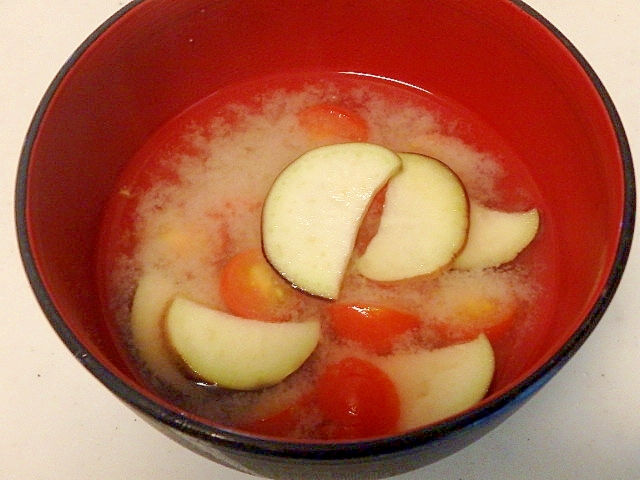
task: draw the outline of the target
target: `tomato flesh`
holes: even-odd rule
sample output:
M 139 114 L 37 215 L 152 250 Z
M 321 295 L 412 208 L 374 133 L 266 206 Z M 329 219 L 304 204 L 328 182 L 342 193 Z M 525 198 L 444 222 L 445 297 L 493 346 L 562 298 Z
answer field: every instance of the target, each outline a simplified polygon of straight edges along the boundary
M 421 321 L 418 316 L 386 307 L 334 303 L 329 308 L 332 329 L 339 337 L 357 343 L 370 352 L 380 355 L 385 355 L 390 353 L 400 337 L 413 330 L 417 330 L 421 325 Z
M 276 272 L 266 260 L 260 249 L 252 249 L 242 252 L 231 258 L 223 268 L 220 281 L 220 294 L 231 313 L 242 317 L 268 321 L 285 321 L 290 319 L 296 310 L 298 292 Z
M 366 122 L 359 114 L 340 105 L 327 103 L 309 106 L 298 113 L 298 119 L 301 126 L 311 137 L 317 140 L 345 140 L 357 142 L 367 141 L 368 137 L 368 127 Z
M 240 429 L 259 435 L 283 438 L 296 438 L 303 435 L 299 430 L 300 425 L 309 414 L 309 411 L 313 409 L 313 396 L 309 395 L 304 395 L 299 398 L 281 410 L 254 420 L 241 426 Z
M 448 318 L 436 323 L 434 327 L 438 332 L 445 343 L 448 343 L 471 340 L 483 332 L 493 345 L 498 342 L 512 329 L 518 309 L 515 301 L 505 301 L 493 298 L 477 297 L 463 299 L 453 315 Z

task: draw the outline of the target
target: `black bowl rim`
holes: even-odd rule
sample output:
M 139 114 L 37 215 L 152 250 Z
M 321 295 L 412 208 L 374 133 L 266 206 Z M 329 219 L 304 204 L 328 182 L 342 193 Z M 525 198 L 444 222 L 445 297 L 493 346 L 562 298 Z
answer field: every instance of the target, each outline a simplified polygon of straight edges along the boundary
M 623 216 L 620 228 L 621 235 L 612 269 L 599 297 L 579 328 L 550 359 L 522 382 L 507 392 L 475 409 L 450 419 L 422 429 L 386 438 L 351 442 L 321 443 L 281 441 L 256 437 L 210 426 L 171 410 L 147 398 L 100 363 L 68 328 L 49 296 L 37 270 L 28 237 L 26 213 L 27 195 L 27 174 L 30 156 L 40 124 L 51 100 L 63 79 L 93 42 L 124 15 L 146 0 L 134 0 L 112 15 L 89 36 L 72 54 L 52 81 L 41 101 L 30 124 L 20 157 L 16 181 L 15 202 L 15 217 L 19 248 L 24 268 L 37 300 L 53 328 L 67 347 L 80 362 L 113 393 L 128 404 L 159 422 L 187 435 L 236 451 L 294 459 L 325 460 L 356 459 L 418 449 L 428 444 L 514 409 L 542 387 L 575 353 L 596 327 L 610 303 L 621 280 L 630 252 L 635 223 L 636 200 L 634 171 L 630 147 L 622 122 L 610 96 L 595 72 L 579 51 L 558 29 L 535 10 L 520 0 L 507 0 L 537 21 L 559 40 L 585 71 L 604 104 L 615 131 L 621 156 L 625 190 Z

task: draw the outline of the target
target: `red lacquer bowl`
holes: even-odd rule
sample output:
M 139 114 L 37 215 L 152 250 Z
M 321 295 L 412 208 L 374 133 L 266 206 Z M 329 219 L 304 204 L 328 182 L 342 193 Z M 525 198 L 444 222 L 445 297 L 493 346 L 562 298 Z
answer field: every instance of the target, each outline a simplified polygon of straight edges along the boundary
M 562 34 L 522 2 L 505 0 L 324 0 L 234 0 L 144 0 L 131 3 L 107 21 L 79 47 L 54 80 L 37 111 L 25 142 L 18 174 L 16 208 L 19 241 L 25 267 L 37 298 L 52 325 L 73 353 L 104 385 L 159 429 L 195 451 L 235 468 L 277 478 L 331 475 L 357 472 L 358 478 L 393 475 L 432 462 L 467 445 L 500 423 L 557 372 L 582 344 L 601 318 L 615 291 L 627 260 L 634 226 L 635 190 L 632 162 L 624 131 L 610 98 L 592 69 Z M 277 73 L 306 70 L 363 73 L 405 82 L 461 104 L 493 128 L 523 160 L 540 189 L 556 225 L 560 263 L 555 318 L 536 355 L 522 371 L 480 405 L 444 422 L 402 435 L 368 441 L 333 444 L 274 441 L 245 435 L 201 422 L 180 411 L 142 385 L 129 370 L 109 336 L 98 305 L 94 275 L 95 247 L 103 208 L 120 172 L 153 131 L 184 109 L 225 85 Z

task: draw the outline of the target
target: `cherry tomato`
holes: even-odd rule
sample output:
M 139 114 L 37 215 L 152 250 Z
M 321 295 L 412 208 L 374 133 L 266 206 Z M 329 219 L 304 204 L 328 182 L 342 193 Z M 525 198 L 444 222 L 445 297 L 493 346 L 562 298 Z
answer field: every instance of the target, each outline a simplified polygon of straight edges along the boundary
M 400 400 L 394 384 L 384 372 L 370 362 L 356 357 L 348 357 L 328 366 L 318 379 L 317 392 L 318 407 L 325 421 L 322 430 L 326 439 L 350 439 L 372 437 L 394 433 L 400 416 Z
M 312 404 L 312 397 L 309 395 L 303 395 L 295 401 L 281 410 L 267 415 L 240 426 L 241 429 L 255 434 L 267 436 L 291 439 L 298 436 L 297 430 L 313 407 Z
M 342 140 L 362 142 L 368 140 L 368 127 L 366 122 L 359 114 L 340 105 L 325 103 L 309 106 L 298 113 L 298 117 L 301 127 L 311 135 L 314 139 L 321 140 Z
M 455 309 L 454 313 L 444 320 L 436 322 L 435 327 L 445 342 L 465 340 L 471 340 L 477 337 L 480 333 L 484 333 L 493 345 L 499 341 L 512 329 L 517 313 L 517 306 L 515 301 L 502 301 L 494 298 L 476 297 L 461 298 L 460 305 Z
M 385 307 L 334 303 L 329 308 L 332 329 L 341 338 L 356 342 L 372 353 L 383 355 L 390 354 L 397 339 L 409 331 L 418 329 L 421 325 L 420 318 L 412 314 Z
M 291 318 L 297 306 L 299 293 L 270 266 L 260 249 L 251 249 L 240 253 L 230 259 L 223 268 L 220 283 L 220 293 L 231 313 L 242 317 L 268 321 L 285 321 Z

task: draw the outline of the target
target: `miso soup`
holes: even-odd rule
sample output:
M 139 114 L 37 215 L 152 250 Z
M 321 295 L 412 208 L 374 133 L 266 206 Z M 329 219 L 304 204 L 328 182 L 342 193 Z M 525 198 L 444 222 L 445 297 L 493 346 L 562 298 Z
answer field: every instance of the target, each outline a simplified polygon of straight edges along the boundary
M 555 241 L 543 199 L 515 152 L 476 116 L 450 101 L 404 84 L 362 75 L 334 74 L 295 74 L 229 86 L 209 96 L 165 124 L 146 143 L 122 175 L 105 214 L 98 258 L 98 276 L 105 316 L 122 351 L 142 381 L 183 410 L 208 422 L 263 435 L 302 440 L 342 440 L 393 434 L 439 420 L 471 406 L 467 400 L 482 391 L 476 402 L 516 379 L 527 367 L 545 332 L 554 293 Z M 534 239 L 512 261 L 484 268 L 455 268 L 455 261 L 429 274 L 393 281 L 376 281 L 364 277 L 355 264 L 377 233 L 385 208 L 386 186 L 376 192 L 364 215 L 337 298 L 328 299 L 308 294 L 281 277 L 264 256 L 262 241 L 263 204 L 280 173 L 300 156 L 318 147 L 356 142 L 382 146 L 394 152 L 412 152 L 436 159 L 454 172 L 466 191 L 469 203 L 508 213 L 536 210 L 540 220 Z M 222 387 L 194 370 L 169 341 L 165 325 L 167 310 L 177 296 L 209 310 L 259 322 L 286 324 L 312 320 L 320 323 L 320 336 L 311 354 L 292 372 L 274 384 L 249 388 Z M 493 362 L 486 385 L 474 385 L 475 370 L 486 373 L 485 365 L 471 359 L 467 378 L 451 384 L 459 355 L 472 355 Z M 253 339 L 229 339 L 229 348 L 251 349 Z M 145 299 L 132 310 L 135 294 L 144 288 Z M 257 268 L 258 287 L 249 283 Z

